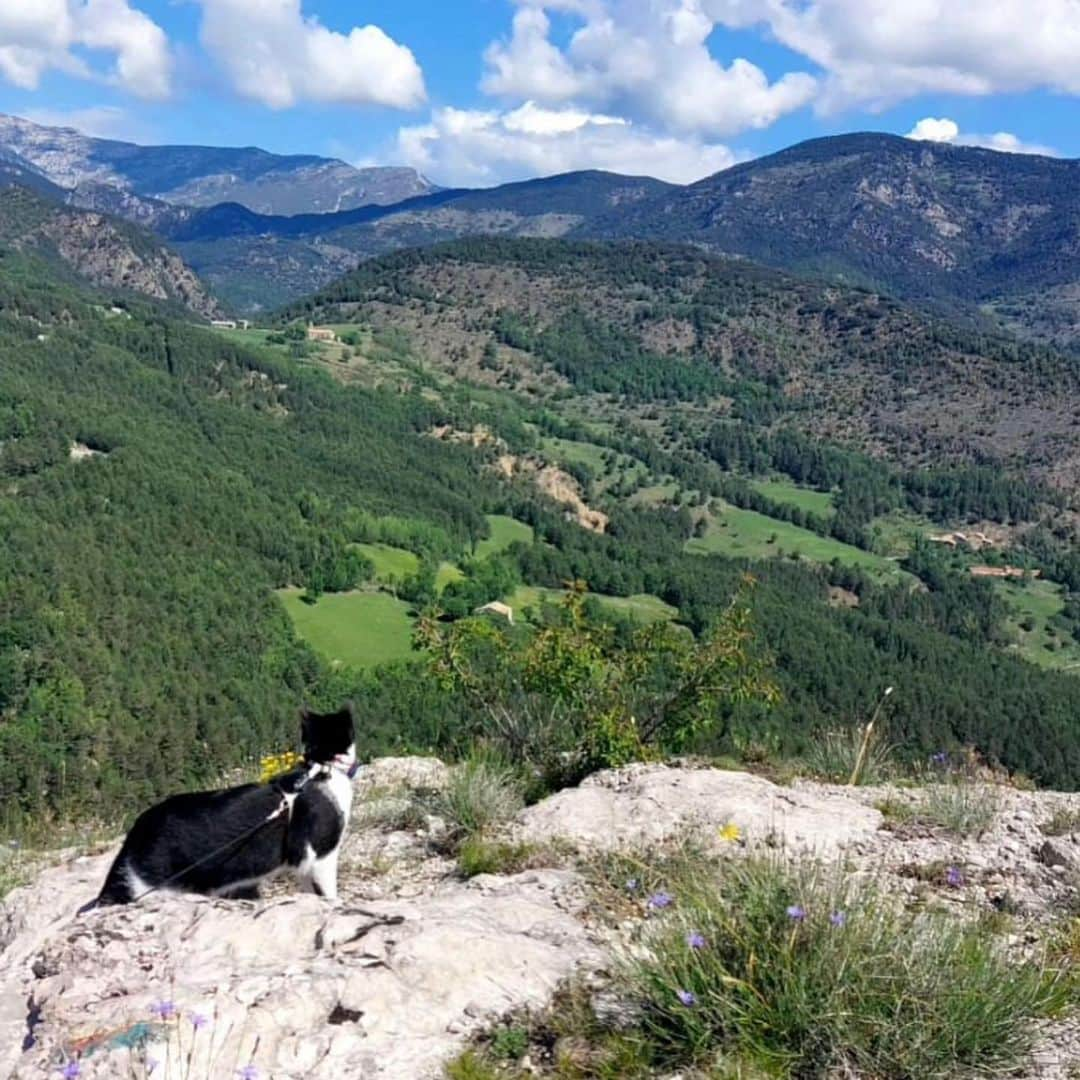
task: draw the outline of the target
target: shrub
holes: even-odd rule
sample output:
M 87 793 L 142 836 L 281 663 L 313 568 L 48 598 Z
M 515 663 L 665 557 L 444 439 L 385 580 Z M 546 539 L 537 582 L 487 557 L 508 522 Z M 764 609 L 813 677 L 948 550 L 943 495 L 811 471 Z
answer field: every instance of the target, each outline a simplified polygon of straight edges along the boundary
M 1009 957 L 987 927 L 900 908 L 873 883 L 819 867 L 794 867 L 774 856 L 730 861 L 721 875 L 695 879 L 692 873 L 671 889 L 675 901 L 656 916 L 642 950 L 624 961 L 626 980 L 642 1009 L 637 1033 L 658 1068 L 714 1067 L 725 1060 L 750 1060 L 767 1073 L 798 1076 L 863 1075 L 892 1080 L 969 1075 L 1004 1076 L 1017 1066 L 1031 1046 L 1034 1019 L 1062 1013 L 1074 994 L 1066 969 Z
M 1071 834 L 1080 831 L 1080 808 L 1057 807 L 1049 819 L 1039 826 L 1041 832 L 1048 836 L 1059 836 Z
M 514 816 L 524 805 L 523 786 L 514 769 L 492 756 L 479 752 L 451 769 L 446 788 L 435 796 L 432 810 L 445 820 L 450 838 L 482 836 Z
M 864 727 L 859 726 L 846 729 L 818 732 L 812 741 L 804 762 L 813 776 L 835 783 L 848 783 L 859 761 L 864 741 L 866 738 L 866 748 L 861 760 L 857 783 L 871 785 L 883 782 L 893 774 L 893 760 L 894 746 L 887 741 L 883 732 L 875 727 L 867 738 Z
M 418 623 L 414 643 L 430 655 L 433 670 L 444 686 L 464 695 L 474 707 L 477 721 L 473 736 L 492 742 L 512 761 L 541 771 L 555 782 L 571 782 L 596 769 L 621 765 L 663 750 L 678 750 L 721 721 L 728 706 L 741 701 L 775 701 L 779 692 L 767 676 L 765 660 L 756 651 L 746 596 L 738 594 L 710 631 L 697 640 L 684 628 L 660 621 L 620 637 L 611 623 L 589 619 L 585 584 L 577 581 L 568 593 L 556 619 L 531 634 L 495 626 L 489 619 L 465 618 L 447 625 L 429 612 Z
M 514 874 L 528 868 L 538 849 L 528 843 L 512 843 L 489 840 L 478 834 L 465 838 L 460 844 L 457 854 L 458 869 L 462 877 L 467 879 L 483 874 Z
M 915 808 L 915 817 L 960 836 L 980 836 L 990 828 L 1000 808 L 1001 799 L 999 791 L 991 784 L 956 773 L 939 782 L 929 785 Z

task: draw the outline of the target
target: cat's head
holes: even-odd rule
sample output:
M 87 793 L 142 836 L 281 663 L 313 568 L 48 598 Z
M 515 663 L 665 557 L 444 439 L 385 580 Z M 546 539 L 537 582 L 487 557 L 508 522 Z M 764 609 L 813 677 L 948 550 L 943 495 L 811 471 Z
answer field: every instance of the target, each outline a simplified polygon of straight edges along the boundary
M 353 707 L 349 704 L 337 712 L 325 714 L 314 713 L 305 708 L 301 710 L 301 739 L 304 750 L 305 760 L 310 764 L 339 764 L 347 768 L 355 762 L 355 744 Z

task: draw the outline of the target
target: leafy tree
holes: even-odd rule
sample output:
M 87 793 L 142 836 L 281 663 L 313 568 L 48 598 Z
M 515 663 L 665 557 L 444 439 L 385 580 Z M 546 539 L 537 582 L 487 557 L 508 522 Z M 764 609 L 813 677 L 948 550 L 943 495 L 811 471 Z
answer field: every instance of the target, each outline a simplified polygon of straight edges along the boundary
M 431 652 L 431 669 L 446 689 L 464 695 L 476 709 L 474 737 L 493 741 L 514 760 L 539 769 L 549 777 L 576 778 L 599 768 L 620 765 L 667 750 L 678 750 L 721 724 L 724 712 L 737 702 L 775 702 L 778 693 L 768 674 L 767 663 L 756 646 L 747 599 L 751 579 L 747 578 L 739 592 L 699 640 L 680 626 L 660 621 L 619 638 L 613 625 L 588 618 L 584 583 L 575 581 L 566 592 L 559 619 L 535 631 L 500 628 L 487 619 L 462 619 L 448 626 L 429 613 L 418 623 L 416 643 Z

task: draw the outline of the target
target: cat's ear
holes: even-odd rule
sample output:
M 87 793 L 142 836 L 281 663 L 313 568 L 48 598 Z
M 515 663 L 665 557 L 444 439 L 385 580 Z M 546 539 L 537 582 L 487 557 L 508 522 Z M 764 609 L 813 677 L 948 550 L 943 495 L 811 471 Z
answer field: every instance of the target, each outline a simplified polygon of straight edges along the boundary
M 351 721 L 355 721 L 355 708 L 354 703 L 351 699 L 345 702 L 340 711 L 340 715 L 347 718 Z

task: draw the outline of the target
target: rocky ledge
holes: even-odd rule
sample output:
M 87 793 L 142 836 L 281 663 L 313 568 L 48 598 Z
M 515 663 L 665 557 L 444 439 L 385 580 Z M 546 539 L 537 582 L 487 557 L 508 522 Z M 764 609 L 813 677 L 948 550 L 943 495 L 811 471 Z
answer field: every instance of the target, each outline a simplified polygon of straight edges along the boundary
M 745 773 L 689 766 L 640 765 L 601 774 L 523 811 L 507 828 L 508 839 L 542 846 L 552 865 L 514 874 L 477 876 L 465 882 L 432 842 L 438 821 L 405 830 L 376 825 L 358 812 L 342 855 L 341 898 L 335 905 L 284 887 L 258 903 L 156 895 L 136 905 L 75 915 L 101 883 L 115 849 L 91 855 L 71 853 L 0 904 L 0 1076 L 23 1078 L 60 1074 L 66 1063 L 79 1060 L 78 1076 L 226 1077 L 244 1073 L 265 1078 L 434 1078 L 475 1032 L 511 1011 L 545 1006 L 561 981 L 603 972 L 618 928 L 596 916 L 579 863 L 581 856 L 625 846 L 641 850 L 685 835 L 740 851 L 766 845 L 809 858 L 840 859 L 852 873 L 886 875 L 897 892 L 931 891 L 961 916 L 994 910 L 1012 912 L 1030 930 L 1076 900 L 1080 846 L 1070 824 L 1080 820 L 1080 796 L 995 789 L 993 821 L 979 838 L 960 838 L 907 813 L 922 797 L 918 789 L 844 788 L 799 781 L 784 787 Z M 383 759 L 363 769 L 357 799 L 445 784 L 446 767 L 430 759 Z M 1065 1077 L 1079 1055 L 1070 1026 L 1051 1028 L 1028 1077 Z

